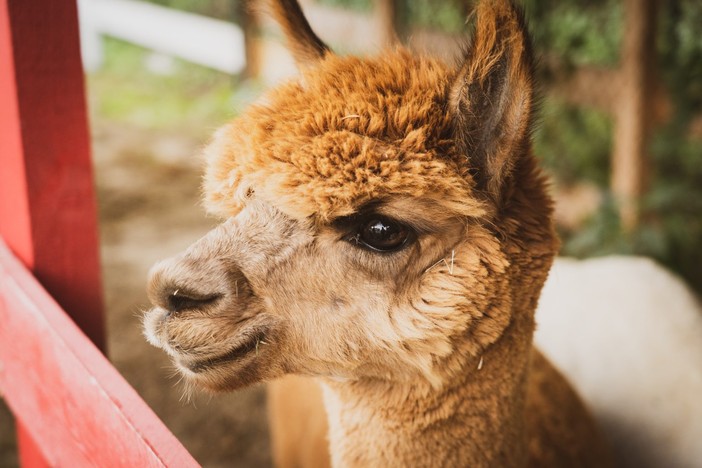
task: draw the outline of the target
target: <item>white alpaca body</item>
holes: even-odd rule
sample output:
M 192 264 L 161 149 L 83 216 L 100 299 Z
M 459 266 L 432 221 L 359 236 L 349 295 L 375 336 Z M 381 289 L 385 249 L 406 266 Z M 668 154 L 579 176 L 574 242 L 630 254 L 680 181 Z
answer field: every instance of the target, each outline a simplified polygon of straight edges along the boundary
M 606 257 L 587 260 L 557 259 L 543 291 L 537 313 L 536 343 L 573 383 L 596 416 L 622 465 L 636 467 L 702 467 L 702 307 L 688 287 L 678 278 L 649 259 L 633 257 Z

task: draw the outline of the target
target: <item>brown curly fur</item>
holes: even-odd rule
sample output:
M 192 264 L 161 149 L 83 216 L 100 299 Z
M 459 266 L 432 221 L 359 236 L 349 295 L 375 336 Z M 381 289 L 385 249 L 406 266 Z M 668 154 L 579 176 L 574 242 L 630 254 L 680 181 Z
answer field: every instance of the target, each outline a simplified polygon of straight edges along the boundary
M 481 204 L 471 196 L 472 179 L 463 172 L 464 167 L 456 150 L 452 113 L 445 100 L 453 75 L 447 66 L 435 60 L 412 56 L 407 50 L 399 49 L 371 59 L 330 55 L 303 73 L 302 80 L 284 84 L 268 93 L 262 104 L 253 106 L 229 126 L 221 129 L 207 151 L 206 200 L 208 209 L 221 216 L 231 216 L 245 205 L 247 192 L 254 189 L 257 197 L 273 202 L 288 215 L 298 218 L 314 216 L 324 222 L 352 213 L 367 202 L 391 195 L 420 197 L 429 193 L 455 203 L 455 209 L 469 215 L 481 211 Z
M 475 34 L 458 69 L 398 48 L 373 58 L 340 57 L 327 52 L 296 54 L 304 64 L 302 76 L 269 92 L 263 100 L 217 133 L 206 151 L 207 167 L 204 185 L 208 210 L 228 220 L 182 254 L 154 267 L 148 292 L 156 307 L 144 317 L 148 340 L 167 351 L 190 383 L 220 391 L 297 373 L 272 385 L 271 401 L 275 456 L 280 466 L 308 466 L 331 461 L 338 466 L 607 466 L 607 452 L 585 408 L 558 372 L 532 346 L 535 305 L 558 246 L 552 223 L 552 203 L 529 144 L 533 109 L 532 62 L 522 14 L 507 1 L 485 0 L 478 7 Z M 416 233 L 406 248 L 387 254 L 372 253 L 349 242 L 349 227 L 366 212 L 387 216 L 407 224 Z M 275 10 L 295 51 L 327 50 L 310 30 L 298 35 L 290 25 L 307 23 L 282 7 Z M 322 386 L 328 426 L 324 424 L 318 384 Z

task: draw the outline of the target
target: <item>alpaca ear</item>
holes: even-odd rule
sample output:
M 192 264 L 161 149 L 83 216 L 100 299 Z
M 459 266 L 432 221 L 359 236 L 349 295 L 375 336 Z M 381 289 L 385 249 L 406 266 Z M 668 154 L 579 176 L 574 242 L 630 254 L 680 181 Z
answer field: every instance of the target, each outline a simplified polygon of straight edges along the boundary
M 455 114 L 455 127 L 458 146 L 469 160 L 479 188 L 499 205 L 508 186 L 515 165 L 528 149 L 533 107 L 533 64 L 530 42 L 521 11 L 508 0 L 484 0 L 477 6 L 477 16 L 473 38 L 466 51 L 463 63 L 451 89 L 450 103 Z
M 280 26 L 286 38 L 288 48 L 292 54 L 296 63 L 299 68 L 303 68 L 313 64 L 324 57 L 326 54 L 331 52 L 327 45 L 314 33 L 305 17 L 297 0 L 264 0 L 263 4 L 264 8 L 268 11 Z

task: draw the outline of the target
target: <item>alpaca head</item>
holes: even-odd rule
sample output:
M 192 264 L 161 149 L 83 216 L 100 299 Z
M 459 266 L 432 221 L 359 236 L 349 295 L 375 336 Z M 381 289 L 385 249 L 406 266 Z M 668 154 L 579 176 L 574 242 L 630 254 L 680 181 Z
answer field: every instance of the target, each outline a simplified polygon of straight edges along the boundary
M 530 315 L 555 249 L 548 198 L 530 152 L 529 136 L 533 104 L 529 42 L 519 13 L 508 1 L 485 1 L 478 7 L 475 31 L 462 63 L 456 68 L 398 49 L 370 59 L 336 56 L 313 34 L 295 1 L 279 0 L 274 9 L 302 71 L 300 78 L 270 91 L 263 101 L 217 132 L 206 151 L 205 197 L 208 209 L 224 222 L 180 255 L 155 265 L 150 276 L 149 295 L 155 307 L 144 317 L 148 340 L 167 351 L 186 378 L 208 389 L 226 390 L 291 373 L 342 379 L 380 379 L 403 381 L 422 379 L 438 387 L 501 337 L 516 313 Z

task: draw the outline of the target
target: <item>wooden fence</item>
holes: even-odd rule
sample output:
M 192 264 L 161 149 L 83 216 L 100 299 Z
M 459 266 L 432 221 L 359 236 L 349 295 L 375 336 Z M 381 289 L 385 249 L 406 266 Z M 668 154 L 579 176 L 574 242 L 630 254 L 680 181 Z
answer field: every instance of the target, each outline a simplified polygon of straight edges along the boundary
M 41 0 L 0 0 L 0 238 L 0 393 L 16 417 L 20 460 L 23 466 L 40 467 L 122 466 L 127 467 L 166 466 L 189 467 L 197 463 L 102 354 L 104 335 L 95 201 L 79 45 L 76 3 L 69 1 Z

